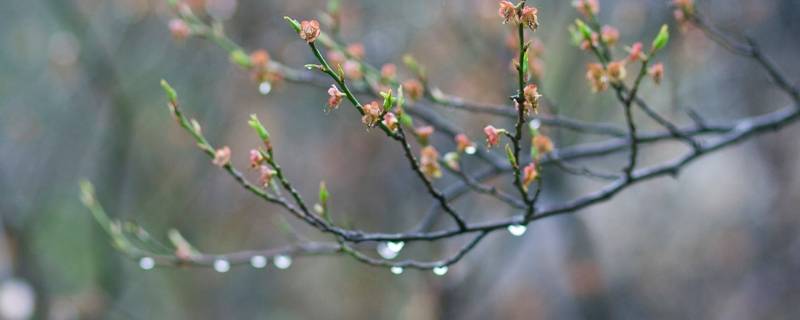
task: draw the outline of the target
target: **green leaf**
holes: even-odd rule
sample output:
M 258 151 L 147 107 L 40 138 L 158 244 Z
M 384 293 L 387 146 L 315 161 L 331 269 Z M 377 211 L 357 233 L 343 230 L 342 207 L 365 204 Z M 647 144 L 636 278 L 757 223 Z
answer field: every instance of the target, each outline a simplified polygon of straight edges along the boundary
M 284 16 L 284 19 L 288 21 L 295 31 L 295 32 L 299 33 L 301 31 L 301 27 L 300 23 L 296 20 L 291 18 L 292 17 Z
M 511 167 L 516 167 L 517 165 L 516 159 L 514 155 L 513 151 L 510 145 L 506 143 L 505 148 L 506 154 L 510 164 L 513 166 Z
M 176 91 L 172 88 L 166 80 L 162 79 L 160 83 L 162 88 L 167 96 L 170 102 L 174 102 L 173 103 L 177 101 L 177 95 Z
M 391 108 L 395 99 L 393 98 L 391 89 L 390 88 L 388 92 L 381 92 L 380 95 L 384 98 L 383 105 L 383 110 L 388 112 Z
M 246 69 L 251 67 L 252 65 L 250 58 L 244 51 L 240 50 L 235 50 L 230 52 L 230 60 L 241 67 Z
M 406 113 L 402 113 L 400 116 L 399 120 L 401 124 L 405 127 L 411 128 L 414 126 L 413 123 L 413 118 L 407 114 Z
M 526 44 L 523 48 L 523 52 L 521 66 L 520 66 L 523 76 L 524 74 L 527 78 L 528 73 L 529 63 L 528 44 Z
M 592 29 L 581 20 L 580 19 L 576 19 L 575 23 L 579 31 L 585 40 L 587 40 L 591 41 L 593 31 L 592 30 Z
M 653 41 L 652 46 L 652 51 L 655 52 L 662 49 L 664 47 L 665 47 L 669 40 L 669 30 L 667 25 L 666 24 L 661 26 L 661 28 L 659 33 Z

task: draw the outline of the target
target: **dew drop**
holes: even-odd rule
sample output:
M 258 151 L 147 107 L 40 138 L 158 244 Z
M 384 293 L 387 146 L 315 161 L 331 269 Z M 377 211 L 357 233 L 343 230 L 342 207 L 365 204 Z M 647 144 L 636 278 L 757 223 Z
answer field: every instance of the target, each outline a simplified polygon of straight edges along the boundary
M 292 260 L 290 256 L 283 255 L 279 255 L 274 258 L 274 265 L 279 269 L 286 269 L 290 267 L 292 263 Z
M 474 145 L 469 145 L 471 146 L 467 146 L 464 150 L 466 154 L 471 155 L 476 153 L 477 149 Z
M 446 274 L 448 271 L 448 267 L 446 266 L 438 266 L 440 267 L 436 267 L 432 270 L 434 274 L 438 276 L 442 276 Z
M 537 118 L 538 119 L 535 119 L 531 120 L 529 124 L 530 128 L 534 130 L 538 130 L 541 126 L 541 120 Z
M 267 264 L 267 258 L 263 256 L 259 255 L 258 255 L 251 257 L 250 262 L 251 265 L 255 268 L 259 269 L 264 268 Z
M 270 93 L 272 88 L 271 84 L 269 82 L 265 81 L 266 82 L 261 82 L 258 87 L 259 92 L 263 95 L 266 95 Z
M 224 273 L 230 270 L 230 264 L 227 260 L 221 259 L 217 259 L 216 261 L 215 259 L 213 266 L 214 270 L 220 273 Z
M 390 243 L 379 243 L 376 249 L 378 253 L 382 258 L 391 260 L 397 257 L 399 253 L 399 251 L 392 250 L 392 249 L 389 244 Z
M 139 265 L 141 269 L 146 270 L 150 270 L 154 268 L 155 264 L 155 262 L 153 258 L 149 257 L 144 257 L 139 260 Z
M 514 236 L 521 236 L 526 232 L 527 228 L 526 226 L 522 225 L 508 225 L 507 230 Z
M 402 250 L 404 246 L 404 242 L 400 241 L 396 242 L 391 242 L 391 241 L 386 244 L 388 249 L 397 253 L 398 253 Z
M 390 270 L 393 274 L 398 275 L 402 274 L 404 270 L 403 269 L 402 267 L 396 266 L 392 266 Z

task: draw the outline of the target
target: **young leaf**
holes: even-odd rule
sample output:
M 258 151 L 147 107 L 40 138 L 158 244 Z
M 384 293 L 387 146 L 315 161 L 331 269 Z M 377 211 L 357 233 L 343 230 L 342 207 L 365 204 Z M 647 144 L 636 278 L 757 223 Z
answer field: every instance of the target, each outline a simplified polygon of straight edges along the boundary
M 659 33 L 653 41 L 652 46 L 652 51 L 655 52 L 665 47 L 669 40 L 669 32 L 668 27 L 665 23 L 661 28 Z

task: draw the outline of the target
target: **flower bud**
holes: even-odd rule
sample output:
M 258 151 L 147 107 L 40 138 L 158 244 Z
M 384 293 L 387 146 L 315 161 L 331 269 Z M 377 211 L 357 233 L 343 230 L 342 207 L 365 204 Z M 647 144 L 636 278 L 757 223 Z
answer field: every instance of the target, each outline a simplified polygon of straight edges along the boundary
M 383 117 L 383 123 L 389 130 L 393 132 L 397 130 L 398 126 L 398 120 L 394 113 L 390 112 L 387 112 Z
M 250 54 L 250 61 L 253 66 L 258 69 L 267 69 L 270 59 L 270 57 L 267 51 L 262 49 L 254 51 Z
M 538 9 L 534 7 L 525 6 L 521 11 L 520 18 L 521 23 L 529 28 L 534 32 L 538 28 L 539 24 L 537 13 L 538 13 Z
M 424 88 L 421 82 L 415 79 L 411 79 L 403 82 L 402 86 L 403 86 L 404 91 L 411 100 L 418 100 L 422 98 L 424 93 Z
M 488 147 L 490 148 L 498 144 L 499 142 L 499 135 L 501 131 L 490 125 L 484 128 L 484 132 L 486 136 L 487 144 Z
M 190 36 L 191 31 L 188 25 L 181 19 L 176 18 L 169 21 L 169 29 L 173 37 L 177 40 L 184 40 Z
M 213 164 L 218 166 L 223 167 L 229 164 L 231 156 L 231 151 L 229 147 L 228 146 L 224 146 L 224 147 L 215 151 L 214 158 L 212 162 Z
M 532 144 L 534 151 L 535 149 L 536 154 L 535 158 L 539 159 L 538 158 L 545 154 L 549 153 L 553 151 L 554 147 L 552 140 L 548 137 L 542 134 L 538 134 L 532 138 Z
M 420 144 L 427 145 L 429 142 L 430 137 L 431 137 L 434 132 L 434 127 L 430 126 L 424 126 L 415 129 L 415 134 Z
M 526 191 L 532 182 L 536 180 L 538 176 L 538 171 L 537 171 L 535 163 L 532 162 L 523 168 L 523 178 L 522 182 L 523 186 Z
M 663 78 L 664 71 L 664 67 L 662 63 L 657 63 L 650 67 L 648 71 L 648 75 L 652 77 L 653 81 L 657 84 L 660 84 Z
M 515 24 L 519 22 L 519 18 L 517 14 L 517 9 L 515 5 L 508 1 L 501 1 L 499 4 L 499 8 L 498 13 L 501 18 L 503 18 L 503 24 L 510 23 Z
M 299 34 L 301 39 L 302 39 L 309 43 L 313 43 L 317 38 L 320 34 L 320 26 L 318 20 L 311 20 L 309 21 L 305 20 L 300 23 L 300 29 Z
M 421 149 L 420 164 L 420 168 L 423 173 L 429 178 L 440 178 L 442 174 L 438 161 L 439 155 L 438 151 L 432 146 L 429 145 Z
M 381 68 L 381 78 L 384 80 L 394 80 L 396 77 L 396 71 L 397 69 L 395 64 L 387 63 L 389 64 L 384 64 Z
M 265 160 L 265 159 L 261 153 L 261 152 L 255 149 L 251 149 L 250 152 L 250 158 L 249 156 L 251 168 L 255 169 L 259 167 Z
M 354 60 L 346 60 L 343 65 L 344 74 L 348 78 L 354 80 L 360 80 L 363 76 L 360 63 Z
M 449 152 L 444 155 L 443 159 L 448 168 L 454 171 L 458 171 L 460 170 L 459 159 L 459 154 L 455 152 Z
M 348 45 L 345 50 L 349 56 L 355 59 L 360 60 L 364 58 L 365 54 L 365 49 L 362 43 L 354 43 L 349 45 Z
M 540 94 L 539 94 L 537 85 L 533 84 L 529 84 L 523 88 L 523 96 L 524 100 L 523 104 L 525 108 L 526 112 L 538 113 Z
M 620 35 L 618 29 L 607 25 L 602 27 L 601 36 L 601 40 L 609 46 L 613 46 L 618 42 Z
M 635 42 L 631 47 L 627 48 L 629 55 L 627 59 L 630 62 L 635 62 L 641 60 L 647 60 L 647 56 L 646 55 L 643 51 L 643 46 L 641 42 Z
M 271 183 L 272 179 L 277 173 L 277 172 L 265 165 L 261 165 L 259 171 L 260 173 L 259 182 L 262 186 L 267 187 Z
M 573 4 L 577 11 L 586 17 L 589 17 L 595 15 L 599 12 L 599 5 L 598 0 L 577 0 L 573 2 Z
M 363 106 L 364 115 L 362 117 L 362 122 L 369 127 L 373 127 L 380 119 L 382 111 L 381 107 L 377 101 L 373 101 L 364 105 Z
M 597 63 L 591 63 L 587 65 L 587 69 L 586 78 L 589 83 L 591 88 L 593 92 L 598 92 L 607 90 L 609 85 L 609 80 L 606 71 L 601 64 Z
M 329 111 L 331 111 L 337 109 L 341 103 L 345 94 L 338 89 L 335 85 L 331 85 L 331 86 L 328 90 L 329 97 L 328 99 L 327 106 Z
M 474 144 L 465 134 L 461 133 L 455 136 L 456 147 L 459 153 L 460 152 L 466 152 L 469 148 L 474 148 Z

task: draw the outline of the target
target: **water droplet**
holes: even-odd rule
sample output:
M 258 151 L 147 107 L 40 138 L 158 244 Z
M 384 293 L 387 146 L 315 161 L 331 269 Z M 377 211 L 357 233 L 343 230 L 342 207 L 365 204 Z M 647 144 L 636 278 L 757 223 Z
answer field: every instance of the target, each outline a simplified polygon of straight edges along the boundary
M 400 241 L 396 242 L 390 242 L 392 241 L 388 242 L 387 243 L 387 248 L 392 251 L 399 253 L 403 248 L 404 246 L 404 242 Z
M 253 267 L 259 269 L 264 268 L 267 264 L 267 258 L 263 256 L 259 255 L 258 255 L 251 257 L 250 262 Z
M 434 274 L 438 276 L 442 276 L 446 274 L 448 271 L 448 267 L 446 266 L 438 266 L 440 267 L 436 267 L 432 270 Z
M 14 278 L 10 278 L 0 283 L 0 319 L 31 319 L 36 306 L 36 296 L 33 288 L 29 283 L 21 279 Z
M 213 266 L 214 270 L 220 273 L 224 273 L 230 270 L 230 264 L 227 260 L 221 259 L 217 259 L 216 261 L 215 259 Z
M 398 266 L 392 266 L 390 270 L 393 274 L 398 275 L 403 273 L 403 268 Z
M 378 253 L 382 258 L 391 260 L 397 257 L 400 251 L 396 251 L 391 249 L 389 244 L 387 243 L 379 243 L 376 249 Z
M 274 257 L 274 265 L 279 269 L 286 269 L 290 267 L 292 263 L 292 258 L 289 256 L 283 255 L 279 255 Z
M 522 225 L 508 225 L 507 230 L 514 236 L 521 236 L 526 232 L 527 228 L 526 226 Z
M 270 83 L 266 81 L 265 82 L 261 82 L 258 87 L 259 92 L 263 95 L 266 95 L 270 93 L 272 88 L 271 83 Z
M 154 268 L 155 264 L 155 262 L 153 258 L 149 257 L 144 257 L 139 260 L 139 266 L 144 270 L 150 270 Z
M 535 119 L 531 120 L 529 125 L 531 129 L 538 130 L 541 126 L 541 120 L 537 118 L 538 119 Z
M 469 145 L 471 146 L 467 146 L 464 150 L 466 154 L 471 155 L 476 153 L 477 149 L 474 145 Z

